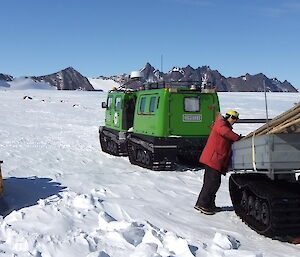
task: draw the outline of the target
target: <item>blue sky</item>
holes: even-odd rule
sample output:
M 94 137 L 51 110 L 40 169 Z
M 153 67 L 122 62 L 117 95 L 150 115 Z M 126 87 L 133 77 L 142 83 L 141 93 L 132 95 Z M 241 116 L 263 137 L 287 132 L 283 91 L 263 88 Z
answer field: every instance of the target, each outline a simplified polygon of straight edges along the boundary
M 14 76 L 33 75 L 46 75 L 67 67 L 72 66 L 87 77 L 114 75 L 140 69 L 149 61 L 155 68 L 161 69 L 161 55 L 163 55 L 163 72 L 169 71 L 174 66 L 184 67 L 190 65 L 195 68 L 205 65 L 217 70 L 224 76 L 239 76 L 247 73 L 254 74 L 262 72 L 269 77 L 275 77 L 282 81 L 287 80 L 300 90 L 300 1 L 296 0 L 157 0 L 146 1 L 128 0 L 111 0 L 107 1 L 93 0 L 1 0 L 0 19 L 0 72 Z

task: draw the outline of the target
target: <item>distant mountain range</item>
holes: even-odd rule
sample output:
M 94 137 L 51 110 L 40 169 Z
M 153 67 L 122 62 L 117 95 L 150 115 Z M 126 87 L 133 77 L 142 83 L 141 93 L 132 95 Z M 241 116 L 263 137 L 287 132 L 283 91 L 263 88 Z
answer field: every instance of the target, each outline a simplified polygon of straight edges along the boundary
M 242 92 L 257 92 L 264 91 L 264 84 L 267 91 L 274 92 L 299 92 L 296 88 L 287 81 L 282 82 L 275 78 L 268 78 L 262 73 L 254 75 L 246 74 L 239 77 L 225 77 L 216 70 L 212 70 L 209 66 L 203 66 L 195 69 L 189 66 L 183 68 L 179 67 L 174 67 L 171 71 L 164 73 L 156 69 L 148 62 L 141 70 L 145 80 L 149 82 L 157 82 L 162 80 L 166 82 L 175 81 L 187 81 L 200 84 L 203 82 L 209 83 L 219 91 Z M 41 76 L 35 76 L 23 77 L 31 80 L 38 85 L 42 83 L 60 90 L 80 90 L 91 91 L 95 90 L 88 78 L 82 75 L 72 67 L 67 68 L 52 74 Z M 126 87 L 135 88 L 139 85 L 135 82 L 131 82 L 129 74 L 122 74 L 108 77 L 101 76 L 92 80 L 112 80 L 116 82 L 121 86 L 126 84 Z M 0 73 L 0 87 L 9 88 L 16 79 L 12 76 Z
M 254 75 L 247 74 L 236 78 L 232 77 L 227 78 L 222 75 L 216 70 L 211 70 L 209 66 L 205 66 L 199 67 L 195 69 L 189 66 L 183 68 L 175 67 L 170 71 L 166 73 L 163 73 L 156 69 L 148 63 L 141 70 L 146 81 L 151 81 L 156 82 L 162 80 L 167 82 L 174 81 L 185 81 L 198 82 L 199 85 L 203 82 L 209 83 L 219 91 L 242 92 L 259 92 L 264 91 L 264 82 L 267 91 L 274 92 L 298 92 L 296 88 L 294 87 L 287 81 L 282 82 L 275 78 L 270 79 L 261 73 Z M 124 75 L 112 76 L 111 79 L 124 83 L 131 84 L 128 81 L 128 76 Z
M 14 78 L 10 75 L 0 74 L 0 86 L 4 87 L 8 89 L 10 88 L 14 89 L 14 88 L 18 89 L 37 88 L 47 89 L 51 88 L 61 90 L 78 90 L 91 91 L 95 90 L 87 78 L 82 75 L 72 67 L 67 68 L 52 74 L 41 76 L 30 76 Z

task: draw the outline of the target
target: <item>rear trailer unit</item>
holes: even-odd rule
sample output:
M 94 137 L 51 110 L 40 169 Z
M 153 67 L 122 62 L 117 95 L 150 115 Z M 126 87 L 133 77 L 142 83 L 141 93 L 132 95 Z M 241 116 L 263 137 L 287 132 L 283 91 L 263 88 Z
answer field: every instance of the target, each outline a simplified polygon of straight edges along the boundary
M 253 229 L 259 233 L 269 237 L 291 242 L 295 241 L 300 235 L 300 184 L 298 178 L 298 174 L 300 171 L 300 133 L 283 133 L 281 134 L 266 134 L 249 138 L 235 142 L 232 147 L 233 152 L 232 159 L 232 169 L 236 172 L 230 176 L 229 185 L 230 194 L 235 211 L 240 218 Z

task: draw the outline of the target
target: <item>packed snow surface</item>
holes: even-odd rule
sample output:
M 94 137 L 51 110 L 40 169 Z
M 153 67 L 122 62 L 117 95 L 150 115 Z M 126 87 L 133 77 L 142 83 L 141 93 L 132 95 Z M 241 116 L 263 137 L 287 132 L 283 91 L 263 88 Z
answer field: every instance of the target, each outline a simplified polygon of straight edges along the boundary
M 103 90 L 104 92 L 108 92 L 110 90 L 115 87 L 116 88 L 120 87 L 120 84 L 110 79 L 96 78 L 88 78 L 89 81 L 96 90 Z
M 18 77 L 16 78 L 15 78 L 11 81 L 5 82 L 7 81 L 0 80 L 0 90 L 4 90 L 2 89 L 9 90 L 20 90 L 37 89 L 56 90 L 57 88 L 53 86 L 51 86 L 48 82 L 42 81 L 34 81 L 33 79 L 26 77 Z
M 106 93 L 98 92 L 43 90 L 1 90 L 0 95 L 0 159 L 4 160 L 2 167 L 5 189 L 1 210 L 8 204 L 9 212 L 0 222 L 0 255 L 4 257 L 18 256 L 53 257 L 121 257 L 161 257 L 174 256 L 183 257 L 202 256 L 217 257 L 221 256 L 256 257 L 295 257 L 300 255 L 300 245 L 293 245 L 269 239 L 257 234 L 241 221 L 234 213 L 228 191 L 228 175 L 222 177 L 222 184 L 217 196 L 216 205 L 226 207 L 227 211 L 220 212 L 212 216 L 206 216 L 193 209 L 203 182 L 203 170 L 178 167 L 177 171 L 169 172 L 158 172 L 131 165 L 126 157 L 114 157 L 102 152 L 99 145 L 98 126 L 104 124 L 104 111 L 101 107 L 101 102 L 105 101 Z M 221 110 L 236 109 L 241 113 L 241 118 L 265 118 L 264 93 L 219 93 Z M 291 108 L 294 102 L 299 102 L 300 94 L 268 93 L 269 118 Z M 236 124 L 233 130 L 244 135 L 256 128 L 259 124 L 245 125 Z

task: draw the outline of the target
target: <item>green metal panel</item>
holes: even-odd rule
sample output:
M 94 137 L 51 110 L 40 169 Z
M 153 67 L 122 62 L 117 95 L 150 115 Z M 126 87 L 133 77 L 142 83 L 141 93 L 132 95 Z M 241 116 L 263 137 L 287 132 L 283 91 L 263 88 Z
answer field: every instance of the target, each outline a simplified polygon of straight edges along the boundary
M 219 104 L 217 99 L 216 94 L 208 93 L 199 93 L 191 91 L 178 91 L 171 94 L 169 101 L 170 107 L 169 125 L 170 129 L 169 131 L 170 135 L 193 136 L 205 136 L 210 134 L 211 130 L 211 126 L 219 109 Z
M 105 114 L 105 126 L 109 128 L 114 129 L 118 131 L 122 131 L 124 132 L 128 130 L 123 128 L 123 119 L 125 114 L 126 116 L 126 113 L 124 113 L 124 105 L 125 101 L 131 98 L 136 94 L 134 93 L 130 93 L 118 91 L 112 91 L 108 94 L 107 101 L 107 106 Z
M 166 126 L 168 125 L 166 121 L 167 121 L 167 114 L 169 108 L 167 102 L 169 91 L 166 89 L 154 89 L 156 90 L 139 91 L 137 95 L 137 100 L 135 112 L 134 123 L 134 127 L 133 131 L 134 133 L 150 135 L 155 136 L 167 136 L 167 131 Z
M 133 133 L 135 133 L 162 137 L 171 136 L 188 136 L 192 137 L 197 136 L 206 136 L 210 134 L 212 124 L 219 109 L 219 105 L 218 98 L 216 93 L 199 93 L 201 92 L 185 89 L 154 89 L 156 90 L 139 91 L 137 94 L 137 101 L 135 113 Z M 160 100 L 155 109 L 151 109 L 151 100 L 155 97 Z M 185 110 L 186 103 L 192 109 Z M 198 106 L 194 103 L 198 102 Z

